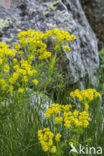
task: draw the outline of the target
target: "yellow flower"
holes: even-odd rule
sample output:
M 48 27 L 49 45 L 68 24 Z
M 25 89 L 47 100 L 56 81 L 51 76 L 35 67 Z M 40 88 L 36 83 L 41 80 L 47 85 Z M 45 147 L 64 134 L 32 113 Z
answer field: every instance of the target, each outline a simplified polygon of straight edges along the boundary
M 20 49 L 20 44 L 16 42 L 14 44 L 15 49 L 18 50 Z
M 67 51 L 65 52 L 70 52 L 71 48 L 67 46 L 64 46 L 64 49 Z
M 23 82 L 28 82 L 28 80 L 27 76 L 24 76 L 22 79 Z
M 53 142 L 51 138 L 48 143 L 48 146 L 52 146 L 53 144 Z
M 65 120 L 64 126 L 69 129 L 71 126 L 70 121 L 68 119 L 66 122 Z
M 89 124 L 90 123 L 86 120 L 84 120 L 83 123 L 83 127 L 86 128 Z
M 80 127 L 82 124 L 76 117 L 74 120 L 74 124 L 76 127 Z
M 6 64 L 4 66 L 4 72 L 9 72 L 9 66 L 10 65 Z
M 45 52 L 39 56 L 38 59 L 40 60 L 45 59 L 49 57 L 51 57 L 51 52 Z
M 100 95 L 100 94 L 98 91 L 97 93 L 95 89 L 88 89 L 80 91 L 78 90 L 80 89 L 76 89 L 76 90 L 70 93 L 70 96 L 73 98 L 77 98 L 80 102 L 85 103 L 85 101 L 89 102 L 93 100 L 95 98 L 99 97 Z
M 51 116 L 52 115 L 48 112 L 47 113 L 46 111 L 45 116 L 48 120 Z
M 0 48 L 8 48 L 9 46 L 9 45 L 3 42 L 0 42 Z
M 63 110 L 64 108 L 64 111 L 68 112 L 66 111 L 69 111 L 70 107 L 71 109 L 72 107 L 69 103 L 69 105 L 62 106 Z
M 21 50 L 22 51 L 18 51 L 18 54 L 21 58 L 23 55 L 23 51 Z
M 75 144 L 73 142 L 69 142 L 69 146 Z
M 54 146 L 52 147 L 50 152 L 52 153 L 56 153 L 56 146 Z
M 34 79 L 32 82 L 36 85 L 38 84 L 38 80 Z
M 0 84 L 3 85 L 5 84 L 5 79 L 0 79 Z
M 88 103 L 85 103 L 85 110 L 88 110 L 89 106 Z
M 48 150 L 48 146 L 43 146 L 43 151 L 47 152 Z
M 13 74 L 13 78 L 15 82 L 17 80 L 19 76 L 18 73 L 14 72 Z
M 28 74 L 29 76 L 33 76 L 33 71 L 29 70 L 28 69 Z
M 9 79 L 9 83 L 12 84 L 16 83 L 15 82 L 15 81 L 11 76 Z
M 5 91 L 7 90 L 8 86 L 8 84 L 4 83 L 6 84 L 2 85 L 2 90 Z
M 95 98 L 97 98 L 98 97 L 102 95 L 98 92 L 95 93 Z
M 24 89 L 23 88 L 19 88 L 18 91 L 19 93 L 23 93 L 24 91 Z
M 36 74 L 37 72 L 38 71 L 34 69 L 32 70 L 33 74 Z
M 58 143 L 59 142 L 62 135 L 59 133 L 57 133 L 55 139 Z
M 63 120 L 63 118 L 61 117 L 55 117 L 55 120 L 56 124 L 60 124 Z
M 79 113 L 76 109 L 73 113 L 74 116 L 77 117 Z
M 14 63 L 17 63 L 17 59 L 15 57 L 13 60 Z
M 12 93 L 13 91 L 13 86 L 11 84 L 9 87 L 9 92 Z
M 47 152 L 53 144 L 53 139 L 54 135 L 50 130 L 49 128 L 45 128 L 42 130 L 38 130 L 38 137 L 41 145 L 44 151 Z
M 33 61 L 35 57 L 34 55 L 31 55 L 27 58 L 31 61 Z
M 20 69 L 19 68 L 19 65 L 15 65 L 13 68 L 16 70 Z

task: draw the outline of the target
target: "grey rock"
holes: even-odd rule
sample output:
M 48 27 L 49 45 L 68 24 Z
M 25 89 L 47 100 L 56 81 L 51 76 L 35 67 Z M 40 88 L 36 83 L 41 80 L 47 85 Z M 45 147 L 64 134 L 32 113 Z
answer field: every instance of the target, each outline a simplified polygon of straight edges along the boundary
M 85 13 L 87 18 L 89 22 L 97 37 L 98 41 L 99 49 L 100 49 L 104 48 L 104 0 L 80 0 Z
M 5 41 L 10 44 L 17 40 L 16 34 L 21 31 L 24 30 L 32 29 L 39 30 L 43 32 L 44 32 L 49 29 L 55 28 L 59 28 L 67 31 L 71 33 L 71 34 L 75 34 L 77 39 L 69 44 L 71 48 L 71 52 L 69 53 L 62 52 L 63 54 L 59 62 L 59 66 L 66 76 L 66 84 L 69 86 L 78 82 L 79 80 L 84 79 L 87 77 L 89 78 L 96 72 L 99 67 L 99 60 L 97 42 L 95 35 L 92 30 L 87 20 L 80 4 L 79 0 L 56 0 L 58 1 L 50 0 L 42 0 L 36 1 L 38 0 L 32 0 L 20 1 L 14 0 L 12 4 L 11 3 L 11 8 L 7 10 L 0 6 L 0 20 L 7 20 L 9 18 L 11 22 L 8 22 L 7 25 L 2 27 L 0 31 L 4 31 L 1 37 L 0 36 L 0 40 Z
M 34 110 L 34 114 L 37 114 L 41 120 L 41 122 L 44 118 L 45 120 L 45 114 L 46 110 L 50 107 L 48 106 L 53 103 L 52 100 L 53 99 L 51 99 L 46 95 L 45 95 L 42 93 L 37 92 L 33 92 L 32 90 L 28 88 L 27 91 L 27 92 L 30 96 L 29 95 L 30 101 L 31 102 L 29 102 L 31 106 L 32 110 Z

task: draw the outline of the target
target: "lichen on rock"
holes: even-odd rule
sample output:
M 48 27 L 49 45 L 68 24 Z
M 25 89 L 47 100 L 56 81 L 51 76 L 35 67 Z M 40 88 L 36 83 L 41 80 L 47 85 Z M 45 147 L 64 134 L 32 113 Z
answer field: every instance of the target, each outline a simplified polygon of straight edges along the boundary
M 0 31 L 1 31 L 5 28 L 10 27 L 8 26 L 12 25 L 12 20 L 9 18 L 5 18 L 7 19 L 0 19 Z

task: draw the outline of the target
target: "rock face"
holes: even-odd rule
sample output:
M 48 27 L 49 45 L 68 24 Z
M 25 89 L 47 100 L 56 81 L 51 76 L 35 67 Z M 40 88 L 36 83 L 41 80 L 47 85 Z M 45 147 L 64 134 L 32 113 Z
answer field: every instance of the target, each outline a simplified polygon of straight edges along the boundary
M 77 39 L 70 44 L 71 48 L 71 52 L 66 54 L 64 52 L 60 61 L 60 65 L 62 69 L 66 76 L 66 81 L 68 85 L 77 83 L 80 80 L 86 77 L 91 77 L 92 74 L 95 73 L 99 66 L 99 61 L 97 45 L 97 41 L 95 36 L 91 28 L 90 27 L 88 22 L 81 7 L 79 0 L 64 0 L 60 1 L 60 0 L 56 1 L 52 0 L 38 0 L 40 1 L 34 0 L 23 1 L 16 0 L 12 0 L 11 7 L 12 8 L 7 10 L 0 6 L 0 39 L 2 41 L 6 41 L 7 43 L 11 43 L 16 40 L 17 40 L 16 34 L 22 30 L 26 30 L 31 29 L 39 30 L 43 32 L 49 29 L 56 28 L 64 29 L 72 34 L 75 34 Z
M 99 49 L 100 49 L 104 48 L 104 0 L 81 0 L 82 6 L 84 10 L 86 15 L 89 22 L 97 37 L 98 41 Z
M 11 2 L 11 0 L 0 0 L 0 5 L 4 7 L 5 8 L 10 8 Z
M 51 99 L 47 96 L 43 94 L 38 92 L 34 92 L 30 89 L 27 89 L 27 94 L 29 95 L 30 99 L 30 105 L 32 109 L 32 111 L 33 109 L 35 113 L 38 113 L 38 116 L 41 120 L 42 122 L 45 117 L 45 114 L 46 110 L 49 108 L 49 104 L 50 105 L 53 103 Z

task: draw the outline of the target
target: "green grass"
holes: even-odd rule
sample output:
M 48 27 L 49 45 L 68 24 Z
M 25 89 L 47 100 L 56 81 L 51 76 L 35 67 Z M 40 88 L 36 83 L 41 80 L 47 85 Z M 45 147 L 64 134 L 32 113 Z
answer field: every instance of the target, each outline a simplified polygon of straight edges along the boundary
M 43 152 L 43 151 L 38 140 L 37 133 L 38 130 L 48 126 L 50 126 L 46 120 L 46 119 L 42 120 L 42 115 L 39 113 L 40 109 L 44 107 L 44 105 L 48 99 L 47 98 L 46 96 L 41 97 L 39 101 L 34 101 L 34 106 L 36 106 L 35 110 L 34 107 L 30 105 L 31 102 L 30 93 L 26 92 L 24 96 L 24 94 L 20 96 L 20 95 L 11 96 L 7 97 L 5 94 L 4 98 L 1 92 L 0 95 L 0 156 L 47 156 L 47 153 Z M 91 118 L 92 119 L 89 125 L 84 131 L 84 133 L 78 133 L 79 139 L 78 143 L 83 145 L 84 146 L 88 145 L 90 147 L 102 147 L 103 151 L 103 152 L 102 156 L 104 155 L 104 81 L 104 51 L 103 49 L 100 53 L 101 63 L 99 73 L 99 83 L 98 87 L 93 87 L 102 94 L 101 98 L 94 101 L 90 103 L 90 108 L 89 110 Z M 70 103 L 70 99 L 68 93 L 68 88 L 66 94 L 65 91 L 65 86 L 63 83 L 63 78 L 57 85 L 57 89 L 53 87 L 50 92 L 49 88 L 48 88 L 50 95 L 49 93 L 50 99 L 54 99 L 56 103 L 65 104 Z M 64 151 L 64 155 L 67 156 L 76 156 L 79 154 L 71 153 L 69 155 L 69 148 L 65 147 Z M 89 82 L 89 88 L 92 87 Z M 60 76 L 57 73 L 57 77 Z M 83 156 L 83 154 L 82 153 L 81 156 Z M 84 154 L 85 155 L 87 156 L 87 154 Z
M 44 152 L 43 152 L 38 140 L 37 135 L 38 128 L 39 129 L 41 129 L 48 126 L 45 120 L 43 123 L 37 111 L 36 113 L 33 108 L 30 105 L 30 100 L 28 95 L 26 95 L 26 98 L 22 97 L 22 101 L 18 101 L 16 104 L 16 100 L 12 101 L 10 100 L 9 105 L 1 106 L 0 109 L 0 136 L 0 156 L 38 156 L 46 156 L 48 155 Z M 104 98 L 102 95 L 102 99 L 94 101 L 90 104 L 90 112 L 92 120 L 90 124 L 87 129 L 85 129 L 84 133 L 80 135 L 79 143 L 83 145 L 84 146 L 88 145 L 90 147 L 96 147 L 101 146 L 104 152 L 104 105 L 103 100 L 104 102 Z M 69 155 L 69 150 L 69 149 L 65 148 L 65 156 Z M 70 154 L 70 155 L 74 155 L 72 154 Z M 33 103 L 36 104 L 38 103 Z

